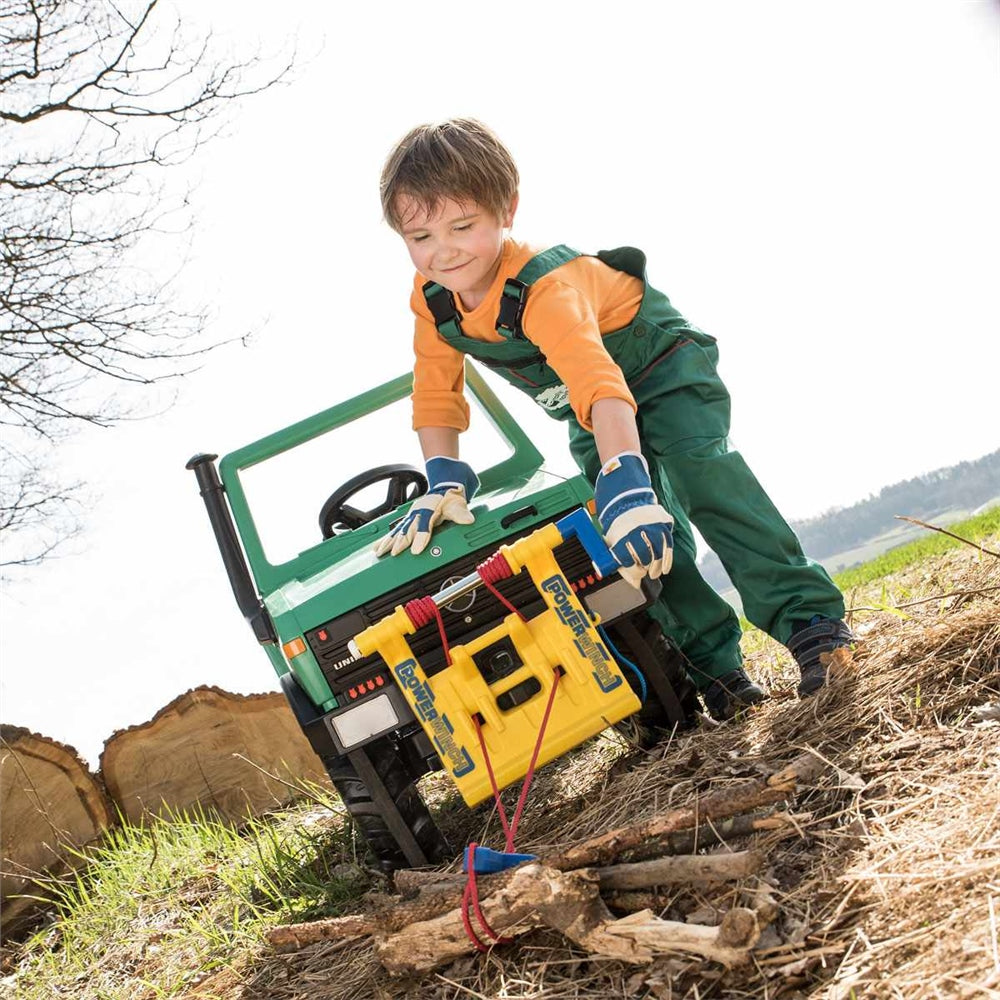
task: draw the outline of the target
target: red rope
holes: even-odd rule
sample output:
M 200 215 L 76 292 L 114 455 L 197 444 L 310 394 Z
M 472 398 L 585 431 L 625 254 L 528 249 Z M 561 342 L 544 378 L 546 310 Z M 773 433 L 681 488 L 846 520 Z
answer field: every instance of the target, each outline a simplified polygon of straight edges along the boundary
M 484 739 L 478 714 L 472 716 L 474 727 L 475 727 L 494 797 L 505 838 L 508 844 L 512 843 L 512 838 L 508 821 L 504 807 L 500 798 L 500 792 L 495 777 L 490 757 Z
M 476 567 L 477 572 L 486 588 L 510 611 L 518 616 L 522 621 L 526 621 L 524 615 L 505 598 L 493 584 L 513 576 L 513 570 L 502 552 L 498 551 Z
M 478 716 L 474 714 L 473 719 L 501 823 L 505 836 L 505 853 L 513 852 L 516 833 L 530 789 L 561 674 L 556 667 L 553 672 L 553 682 L 529 765 L 523 783 L 513 820 L 509 823 L 505 812 Z M 477 950 L 482 952 L 487 950 L 487 946 L 476 934 L 468 914 L 470 907 L 489 938 L 497 943 L 508 943 L 511 939 L 496 935 L 481 912 L 475 869 L 475 857 L 476 843 L 470 843 L 467 856 L 468 878 L 465 888 L 461 907 L 463 926 L 469 939 Z
M 470 906 L 473 911 L 481 927 L 489 938 L 496 943 L 508 943 L 513 939 L 499 935 L 493 930 L 482 912 L 478 895 L 475 867 L 475 852 L 478 845 L 473 842 L 468 845 L 468 880 L 463 895 L 462 915 L 463 925 L 467 935 L 478 951 L 487 951 L 487 946 L 478 936 L 472 926 L 468 913 Z
M 508 822 L 478 716 L 474 714 L 473 719 L 504 834 L 507 854 L 513 852 L 515 835 L 525 806 L 553 705 L 561 674 L 555 668 L 552 686 L 512 821 Z M 468 878 L 463 895 L 461 913 L 464 930 L 477 951 L 486 952 L 489 946 L 477 935 L 469 915 L 470 908 L 488 938 L 497 943 L 506 943 L 513 939 L 498 935 L 487 922 L 481 908 L 475 870 L 476 843 L 470 843 L 467 856 Z M 525 621 L 525 616 L 497 590 L 494 584 L 513 576 L 513 571 L 504 554 L 499 551 L 477 567 L 477 572 L 484 585 L 507 609 Z M 440 610 L 432 597 L 426 596 L 409 601 L 403 608 L 416 629 L 436 620 L 447 665 L 452 663 L 449 645 Z
M 425 596 L 410 601 L 403 607 L 415 628 L 419 628 L 433 620 L 436 620 L 445 656 L 446 665 L 450 666 L 452 662 L 450 653 L 450 649 L 440 610 L 431 596 Z
M 531 759 L 508 835 L 508 844 L 506 848 L 508 852 L 513 851 L 513 841 L 527 798 L 528 791 L 532 781 L 546 728 L 549 720 L 561 674 L 558 668 L 553 670 L 554 678 L 549 697 L 539 730 L 538 736 Z
M 469 909 L 471 905 L 471 884 L 467 881 L 463 895 L 462 904 L 460 909 L 463 927 L 469 940 L 478 952 L 486 952 L 489 948 L 478 936 L 472 926 L 469 916 Z

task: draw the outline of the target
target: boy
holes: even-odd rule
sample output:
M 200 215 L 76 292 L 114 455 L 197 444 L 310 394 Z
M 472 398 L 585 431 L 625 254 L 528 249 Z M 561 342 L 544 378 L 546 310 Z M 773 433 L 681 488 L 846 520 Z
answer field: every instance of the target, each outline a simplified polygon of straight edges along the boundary
M 624 577 L 637 586 L 644 574 L 663 578 L 662 595 L 650 611 L 690 660 L 694 680 L 713 718 L 726 719 L 765 696 L 742 670 L 737 616 L 698 574 L 689 517 L 721 559 L 741 596 L 747 619 L 789 647 L 801 670 L 800 696 L 824 686 L 831 651 L 851 644 L 842 597 L 822 567 L 805 558 L 797 539 L 738 454 L 728 449 L 729 396 L 716 372 L 716 341 L 688 323 L 662 294 L 646 284 L 644 255 L 629 247 L 585 257 L 560 245 L 541 252 L 505 237 L 518 204 L 518 172 L 509 153 L 488 127 L 467 118 L 412 129 L 389 154 L 380 183 L 384 218 L 404 240 L 417 271 L 410 304 L 416 316 L 413 421 L 426 461 L 429 491 L 376 547 L 377 555 L 422 551 L 440 521 L 472 522 L 468 504 L 479 484 L 472 468 L 459 459 L 459 433 L 468 426 L 468 407 L 463 395 L 463 362 L 467 353 L 533 397 L 554 418 L 568 421 L 571 452 L 582 471 L 594 481 L 598 518 Z

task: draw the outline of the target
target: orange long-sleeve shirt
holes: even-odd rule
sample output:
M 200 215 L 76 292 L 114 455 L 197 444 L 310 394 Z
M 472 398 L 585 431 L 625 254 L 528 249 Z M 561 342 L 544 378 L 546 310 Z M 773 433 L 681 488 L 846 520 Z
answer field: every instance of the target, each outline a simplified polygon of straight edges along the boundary
M 584 256 L 560 266 L 530 286 L 521 326 L 526 337 L 539 348 L 569 391 L 569 402 L 581 426 L 591 431 L 590 411 L 595 401 L 604 398 L 621 398 L 636 406 L 621 371 L 602 343 L 603 335 L 622 328 L 634 318 L 643 296 L 642 280 L 612 268 L 596 258 Z M 426 278 L 417 272 L 410 304 L 415 316 L 413 414 L 413 429 L 430 426 L 451 427 L 463 432 L 469 425 L 469 409 L 463 393 L 465 355 L 451 346 L 438 333 L 421 291 Z M 499 270 L 485 298 L 474 310 L 464 310 L 459 302 L 462 332 L 468 337 L 493 344 L 504 339 L 494 330 L 504 282 L 515 275 L 541 249 L 508 239 L 504 242 Z

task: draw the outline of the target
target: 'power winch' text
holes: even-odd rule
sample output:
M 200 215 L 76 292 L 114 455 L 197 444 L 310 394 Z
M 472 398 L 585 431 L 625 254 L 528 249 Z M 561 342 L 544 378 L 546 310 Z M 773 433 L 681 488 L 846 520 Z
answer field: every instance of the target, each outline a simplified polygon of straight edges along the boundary
M 578 606 L 574 606 L 573 596 L 563 576 L 555 575 L 542 582 L 541 589 L 552 596 L 558 618 L 574 634 L 574 643 L 579 651 L 591 664 L 595 680 L 601 690 L 606 693 L 616 689 L 623 681 L 622 676 L 610 668 L 611 659 L 604 646 L 595 640 L 585 612 Z
M 464 776 L 474 770 L 475 763 L 464 746 L 461 746 L 454 736 L 454 729 L 446 714 L 439 713 L 434 705 L 435 696 L 426 680 L 421 680 L 417 673 L 417 665 L 415 660 L 411 658 L 395 666 L 394 671 L 398 682 L 403 690 L 409 692 L 411 702 L 419 718 L 432 732 L 432 738 L 441 756 L 447 759 L 451 771 L 455 778 Z

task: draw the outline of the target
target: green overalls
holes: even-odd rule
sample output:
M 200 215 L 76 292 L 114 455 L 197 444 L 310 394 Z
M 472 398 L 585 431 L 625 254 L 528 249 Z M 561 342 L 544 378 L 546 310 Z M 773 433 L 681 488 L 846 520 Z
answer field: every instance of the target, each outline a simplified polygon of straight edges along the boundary
M 741 597 L 746 618 L 781 642 L 815 614 L 839 620 L 844 614 L 843 598 L 822 567 L 804 556 L 797 538 L 738 453 L 729 449 L 730 397 L 715 369 L 718 355 L 715 339 L 691 326 L 662 293 L 647 284 L 644 253 L 626 246 L 595 255 L 611 267 L 641 279 L 645 285 L 640 308 L 630 325 L 602 337 L 604 346 L 621 369 L 638 406 L 636 418 L 642 450 L 648 462 L 654 491 L 675 520 L 673 566 L 650 613 L 686 654 L 700 675 L 693 678 L 699 689 L 740 665 L 740 627 L 735 612 L 703 579 L 696 566 L 691 521 L 719 557 Z M 504 287 L 496 330 L 506 339 L 501 343 L 487 343 L 464 336 L 453 297 L 440 285 L 428 281 L 423 291 L 440 335 L 456 349 L 480 361 L 533 398 L 555 418 L 568 421 L 571 453 L 583 473 L 593 482 L 601 468 L 594 437 L 577 422 L 568 401 L 568 390 L 535 345 L 523 335 L 520 322 L 530 285 L 580 253 L 558 245 L 535 256 Z

